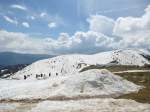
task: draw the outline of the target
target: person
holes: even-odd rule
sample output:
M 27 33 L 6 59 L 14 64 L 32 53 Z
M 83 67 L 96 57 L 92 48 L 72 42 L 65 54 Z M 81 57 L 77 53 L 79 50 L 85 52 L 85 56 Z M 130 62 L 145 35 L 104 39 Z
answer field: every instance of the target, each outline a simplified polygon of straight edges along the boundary
M 36 79 L 38 76 L 38 74 L 36 74 Z
M 25 81 L 27 77 L 26 76 L 25 74 L 24 77 Z
M 49 73 L 49 78 L 51 75 L 51 73 Z

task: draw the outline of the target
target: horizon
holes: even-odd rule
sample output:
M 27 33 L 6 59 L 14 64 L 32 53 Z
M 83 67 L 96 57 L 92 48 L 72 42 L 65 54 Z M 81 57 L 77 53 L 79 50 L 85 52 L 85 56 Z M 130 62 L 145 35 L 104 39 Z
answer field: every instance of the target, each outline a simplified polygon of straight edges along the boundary
M 54 55 L 48 54 L 44 54 L 43 52 L 43 54 L 29 53 L 16 52 L 10 51 L 6 51 L 0 52 L 0 54 L 9 53 L 15 54 L 19 54 L 24 55 L 22 54 L 29 55 L 43 55 L 54 56 L 67 55 L 77 55 L 75 54 L 79 55 L 77 54 L 82 55 L 92 55 L 100 53 L 109 52 L 114 51 L 127 50 L 146 50 L 150 51 L 150 49 L 149 48 L 145 49 L 141 48 L 124 48 L 120 49 L 116 49 L 112 50 L 102 51 L 94 53 L 88 54 L 90 53 L 73 53 L 59 54 L 52 54 Z
M 99 52 L 108 51 L 119 49 L 138 48 L 146 49 L 150 49 L 150 37 L 150 0 L 121 0 L 105 0 L 101 1 L 97 0 L 61 0 L 63 1 L 53 0 L 38 1 L 34 0 L 1 0 L 0 3 L 0 52 L 12 52 L 30 54 L 47 54 L 51 55 L 74 54 L 94 54 Z

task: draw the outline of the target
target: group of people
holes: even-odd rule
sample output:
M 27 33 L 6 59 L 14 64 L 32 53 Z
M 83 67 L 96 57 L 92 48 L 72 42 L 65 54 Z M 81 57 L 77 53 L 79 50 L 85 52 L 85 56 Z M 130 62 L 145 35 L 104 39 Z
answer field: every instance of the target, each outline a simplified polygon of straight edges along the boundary
M 38 78 L 45 78 L 46 75 L 41 73 L 41 74 L 36 74 L 36 79 L 38 79 Z M 24 80 L 26 80 L 30 75 L 24 75 Z M 49 73 L 49 78 L 51 76 L 51 73 Z M 56 76 L 58 76 L 58 73 L 56 73 Z M 32 74 L 31 74 L 32 75 Z

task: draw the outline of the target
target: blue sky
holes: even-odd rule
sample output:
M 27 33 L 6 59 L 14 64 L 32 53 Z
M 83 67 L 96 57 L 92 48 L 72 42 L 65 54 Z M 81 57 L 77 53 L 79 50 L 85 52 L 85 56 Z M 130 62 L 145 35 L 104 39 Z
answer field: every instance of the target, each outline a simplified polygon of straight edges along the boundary
M 144 13 L 144 9 L 150 2 L 149 0 L 37 0 L 0 0 L 0 10 L 1 14 L 0 21 L 0 27 L 1 29 L 5 29 L 8 31 L 20 32 L 24 32 L 34 36 L 40 37 L 51 36 L 56 37 L 62 32 L 66 32 L 70 34 L 72 34 L 77 31 L 79 30 L 86 31 L 88 27 L 88 23 L 86 22 L 86 18 L 87 18 L 92 14 L 100 14 L 115 19 L 121 16 L 121 17 L 128 16 L 140 16 Z M 10 23 L 3 18 L 4 15 L 10 17 L 11 19 L 15 19 L 19 22 L 18 25 L 17 25 Z M 22 10 L 18 8 L 14 8 L 10 7 L 13 5 L 19 5 L 26 8 L 26 10 Z M 54 22 L 56 23 L 56 27 L 51 28 L 47 27 L 50 22 Z M 30 27 L 29 28 L 23 27 L 25 26 L 19 25 L 23 22 L 25 22 L 29 23 Z M 44 18 L 40 17 L 41 13 L 46 14 Z M 35 16 L 34 20 L 30 19 Z M 50 16 L 51 17 L 46 17 L 46 16 Z
M 117 21 L 117 19 L 121 17 L 124 18 L 129 17 L 136 18 L 140 18 L 145 14 L 145 10 L 148 6 L 150 4 L 150 0 L 0 0 L 0 29 L 4 30 L 8 32 L 18 33 L 22 33 L 29 36 L 32 39 L 43 39 L 50 37 L 48 38 L 53 39 L 55 40 L 59 38 L 62 33 L 67 33 L 68 37 L 72 39 L 76 32 L 87 32 L 92 29 L 88 28 L 91 26 L 92 22 L 89 22 L 88 19 L 93 19 L 92 16 L 97 15 L 106 17 L 112 19 L 113 21 Z M 99 24 L 101 21 L 101 17 L 94 17 L 96 18 L 100 18 L 100 20 L 96 20 Z M 114 34 L 108 34 L 110 35 L 105 35 L 107 36 L 111 36 Z M 114 36 L 118 37 L 118 34 Z

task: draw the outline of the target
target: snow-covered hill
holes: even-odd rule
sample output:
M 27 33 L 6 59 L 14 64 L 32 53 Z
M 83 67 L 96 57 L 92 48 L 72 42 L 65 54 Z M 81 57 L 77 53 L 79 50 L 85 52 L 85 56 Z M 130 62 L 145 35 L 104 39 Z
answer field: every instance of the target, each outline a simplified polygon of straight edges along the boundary
M 12 102 L 4 103 L 0 103 L 0 112 L 150 112 L 150 104 L 140 103 L 137 102 L 129 99 L 119 99 L 105 98 L 101 98 L 99 99 L 90 99 L 78 100 L 52 101 L 47 100 L 45 101 L 34 103 L 24 103 L 16 102 L 10 103 Z
M 92 55 L 82 55 L 78 54 L 70 55 L 65 55 L 59 56 L 52 58 L 38 61 L 28 66 L 22 70 L 13 75 L 12 78 L 23 79 L 25 78 L 30 79 L 45 79 L 51 77 L 59 76 L 63 76 L 67 74 L 74 74 L 81 70 L 83 68 L 90 65 L 99 65 L 112 64 L 131 65 L 137 65 L 141 66 L 145 64 L 149 64 L 150 62 L 149 58 L 150 56 L 150 52 L 147 50 L 142 50 L 144 49 L 137 50 L 129 49 L 127 50 L 120 50 L 105 52 L 100 53 Z
M 31 80 L 1 80 L 0 83 L 0 100 L 26 100 L 49 99 L 54 100 L 71 99 L 94 98 L 115 97 L 132 92 L 135 92 L 142 88 L 118 76 L 114 75 L 108 71 L 106 70 L 100 70 L 92 69 L 94 70 L 89 70 L 81 73 L 77 73 L 73 75 L 69 75 L 60 77 L 55 77 L 45 80 L 39 80 L 35 81 Z
M 136 102 L 132 100 L 122 99 L 117 99 L 105 98 L 103 99 L 90 99 L 74 101 L 75 100 L 67 101 L 44 101 L 39 103 L 35 106 L 29 111 L 28 112 L 150 112 L 150 104 L 144 104 Z M 28 111 L 24 111 L 26 112 Z
M 93 112 L 102 111 L 102 110 L 107 111 L 114 111 L 115 108 L 118 108 L 115 110 L 127 111 L 134 110 L 145 111 L 149 110 L 149 105 L 138 106 L 142 104 L 134 102 L 129 102 L 128 100 L 124 100 L 112 99 L 121 95 L 127 94 L 133 92 L 138 92 L 139 89 L 144 88 L 141 86 L 139 86 L 116 75 L 115 75 L 107 70 L 103 69 L 100 70 L 96 69 L 87 70 L 82 72 L 78 72 L 82 69 L 90 65 L 109 65 L 113 64 L 130 65 L 139 65 L 141 66 L 145 64 L 149 64 L 149 55 L 150 57 L 149 51 L 141 50 L 119 50 L 117 51 L 113 51 L 95 54 L 93 55 L 64 55 L 48 59 L 38 61 L 26 67 L 12 76 L 11 75 L 12 80 L 4 79 L 0 79 L 0 103 L 0 110 L 4 112 L 12 108 L 16 111 L 22 111 L 22 110 L 31 112 L 44 111 L 65 111 L 71 112 L 72 110 L 67 109 L 72 109 L 76 111 L 81 110 Z M 32 103 L 24 105 L 19 102 L 35 102 L 39 104 L 37 106 Z M 14 79 L 30 79 L 32 80 L 13 80 Z M 14 108 L 14 102 L 20 103 L 15 106 Z M 6 105 L 2 104 L 7 102 L 10 103 Z M 46 79 L 44 80 L 36 80 L 38 79 Z M 132 108 L 137 106 L 140 108 Z M 58 100 L 56 101 L 50 101 L 52 100 Z M 49 104 L 53 104 L 50 107 Z M 27 105 L 31 105 L 28 108 Z M 13 106 L 11 102 L 12 102 L 13 100 Z M 91 106 L 91 102 L 93 102 Z

